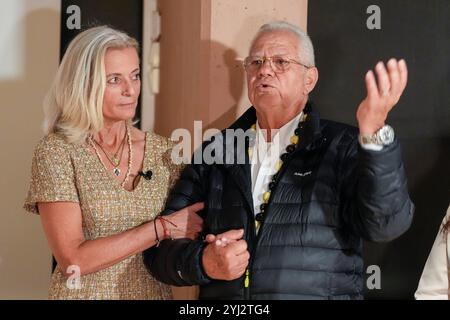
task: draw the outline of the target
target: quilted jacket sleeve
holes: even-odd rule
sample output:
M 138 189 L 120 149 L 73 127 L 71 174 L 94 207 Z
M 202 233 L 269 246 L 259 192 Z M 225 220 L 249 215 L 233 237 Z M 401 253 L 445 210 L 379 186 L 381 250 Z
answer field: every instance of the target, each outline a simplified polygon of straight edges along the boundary
M 354 234 L 369 241 L 383 242 L 392 240 L 403 234 L 411 226 L 414 208 L 408 193 L 406 177 L 401 155 L 401 147 L 396 139 L 390 146 L 384 146 L 381 151 L 364 150 L 359 144 L 354 134 L 347 145 L 342 168 L 343 183 L 341 187 L 343 194 L 343 215 L 345 223 Z
M 151 274 L 158 280 L 167 284 L 178 286 L 200 285 L 207 284 L 210 280 L 206 275 L 203 270 L 201 261 L 204 244 L 202 240 L 179 239 L 177 240 L 165 240 L 160 243 L 159 247 L 154 246 L 148 249 L 143 252 L 144 263 Z M 203 201 L 206 197 L 206 188 L 204 184 L 207 179 L 208 166 L 191 164 L 185 167 L 179 179 L 171 191 L 167 200 L 165 209 L 160 215 L 167 215 L 199 201 Z

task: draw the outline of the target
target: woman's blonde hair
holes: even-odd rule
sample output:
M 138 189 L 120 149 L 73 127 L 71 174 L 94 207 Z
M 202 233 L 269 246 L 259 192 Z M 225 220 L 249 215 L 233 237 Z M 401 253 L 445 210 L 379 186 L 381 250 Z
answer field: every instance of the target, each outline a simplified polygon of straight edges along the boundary
M 44 101 L 45 118 L 44 127 L 46 134 L 53 133 L 61 133 L 69 143 L 84 143 L 89 134 L 97 132 L 103 127 L 103 102 L 106 80 L 104 59 L 107 49 L 119 49 L 133 47 L 138 51 L 140 46 L 136 40 L 125 33 L 106 26 L 100 26 L 86 30 L 75 37 L 68 47 L 49 91 Z

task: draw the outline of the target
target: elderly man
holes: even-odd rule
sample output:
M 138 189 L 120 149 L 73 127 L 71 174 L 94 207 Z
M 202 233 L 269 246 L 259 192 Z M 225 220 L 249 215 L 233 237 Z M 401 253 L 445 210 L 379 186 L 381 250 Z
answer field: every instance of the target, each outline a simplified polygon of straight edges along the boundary
M 385 124 L 388 113 L 398 101 L 407 83 L 407 69 L 405 61 L 392 59 L 385 65 L 381 62 L 375 66 L 376 78 L 371 70 L 365 76 L 367 95 L 356 111 L 359 129 L 347 125 L 320 119 L 308 99 L 318 80 L 318 71 L 314 64 L 314 51 L 309 37 L 294 25 L 283 22 L 274 22 L 262 26 L 252 42 L 249 55 L 244 61 L 250 102 L 254 105 L 229 128 L 254 132 L 254 138 L 246 140 L 245 148 L 240 148 L 236 139 L 227 139 L 224 132 L 215 139 L 228 147 L 232 146 L 237 157 L 245 155 L 245 162 L 231 161 L 211 163 L 194 163 L 186 167 L 180 179 L 170 194 L 164 215 L 199 201 L 205 201 L 204 224 L 206 238 L 199 240 L 164 240 L 157 249 L 150 249 L 144 253 L 145 262 L 150 272 L 160 281 L 177 286 L 200 285 L 200 299 L 363 299 L 363 279 L 362 240 L 377 241 L 390 241 L 405 232 L 411 224 L 414 207 L 408 195 L 399 142 L 394 138 L 393 129 Z M 203 151 L 212 142 L 203 144 Z

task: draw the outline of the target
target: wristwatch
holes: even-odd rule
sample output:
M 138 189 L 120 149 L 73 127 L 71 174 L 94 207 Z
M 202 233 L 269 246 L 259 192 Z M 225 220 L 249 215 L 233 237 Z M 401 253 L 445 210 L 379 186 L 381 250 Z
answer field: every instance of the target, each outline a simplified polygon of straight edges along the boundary
M 359 136 L 360 142 L 362 145 L 371 144 L 380 145 L 378 146 L 383 146 L 391 144 L 394 140 L 395 136 L 394 131 L 392 127 L 388 125 L 385 125 L 375 133 L 372 135 L 361 135 Z

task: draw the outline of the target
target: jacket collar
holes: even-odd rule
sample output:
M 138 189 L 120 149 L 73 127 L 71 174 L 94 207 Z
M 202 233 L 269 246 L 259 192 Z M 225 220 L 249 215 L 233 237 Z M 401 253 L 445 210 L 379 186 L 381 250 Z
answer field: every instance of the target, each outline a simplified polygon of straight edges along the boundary
M 320 117 L 314 106 L 313 101 L 308 101 L 303 111 L 304 113 L 308 115 L 308 119 L 305 123 L 303 132 L 298 146 L 296 152 L 303 149 L 311 150 L 320 146 L 320 139 L 322 135 L 320 123 Z M 228 128 L 235 130 L 240 129 L 244 131 L 248 130 L 257 120 L 255 108 L 252 106 Z M 224 142 L 227 147 L 231 147 L 231 149 L 224 148 L 223 150 L 234 151 L 234 155 L 237 155 L 237 146 L 234 141 L 227 141 L 224 138 Z M 225 166 L 237 165 L 236 160 L 231 164 Z M 223 130 L 222 135 L 226 134 Z
M 229 172 L 244 195 L 249 206 L 253 213 L 253 202 L 251 190 L 251 174 L 250 161 L 247 155 L 247 142 L 244 148 L 238 148 L 235 139 L 226 139 L 224 130 L 221 135 L 224 142 L 223 167 Z M 296 150 L 291 154 L 294 155 L 303 150 L 312 150 L 319 147 L 322 141 L 321 137 L 320 118 L 318 114 L 314 109 L 311 101 L 308 102 L 303 111 L 308 116 L 307 120 L 303 125 L 302 133 Z M 247 131 L 252 125 L 256 123 L 256 109 L 252 106 L 227 129 Z M 238 158 L 245 159 L 244 163 L 238 162 Z

